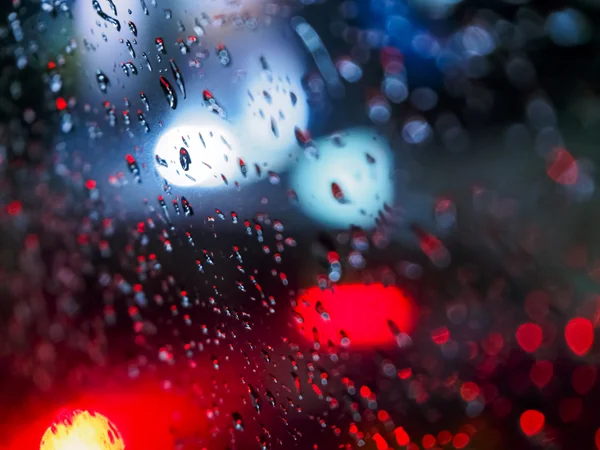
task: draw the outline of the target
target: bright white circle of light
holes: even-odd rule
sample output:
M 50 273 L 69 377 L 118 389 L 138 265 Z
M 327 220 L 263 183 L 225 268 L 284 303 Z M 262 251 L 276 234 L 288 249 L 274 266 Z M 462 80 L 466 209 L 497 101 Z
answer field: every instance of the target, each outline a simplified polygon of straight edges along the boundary
M 241 117 L 240 128 L 248 139 L 248 143 L 261 152 L 284 152 L 296 145 L 295 128 L 305 130 L 308 124 L 309 112 L 306 93 L 302 87 L 297 73 L 286 74 L 269 70 L 262 70 L 259 75 L 249 82 L 248 89 L 245 99 L 246 103 L 244 112 Z
M 318 159 L 314 159 L 303 157 L 292 172 L 291 184 L 298 196 L 299 203 L 304 213 L 326 226 L 340 229 L 355 225 L 367 229 L 375 226 L 375 220 L 386 204 L 391 207 L 394 199 L 393 167 L 392 154 L 387 140 L 372 129 L 359 127 L 317 140 L 316 144 L 319 154 Z M 336 200 L 332 187 L 333 182 L 342 190 L 344 201 Z
M 171 128 L 162 133 L 154 150 L 154 164 L 159 174 L 172 185 L 179 186 L 200 186 L 204 187 L 225 186 L 223 175 L 230 181 L 235 175 L 235 169 L 239 170 L 239 164 L 238 159 L 240 146 L 235 134 L 231 131 L 227 122 L 206 120 L 202 125 L 185 125 Z M 183 167 L 180 160 L 181 148 L 185 148 L 190 156 L 191 162 L 186 172 Z M 167 166 L 158 162 L 157 157 L 164 161 Z

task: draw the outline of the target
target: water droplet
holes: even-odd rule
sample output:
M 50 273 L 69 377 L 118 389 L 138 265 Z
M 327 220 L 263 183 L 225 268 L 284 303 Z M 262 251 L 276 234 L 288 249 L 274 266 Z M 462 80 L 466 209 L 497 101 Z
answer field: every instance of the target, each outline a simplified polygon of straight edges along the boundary
M 137 28 L 134 22 L 130 21 L 128 21 L 128 26 L 132 34 L 137 37 Z
M 109 79 L 102 71 L 98 70 L 96 73 L 96 77 L 97 83 L 102 93 L 106 93 L 107 89 L 110 84 L 110 80 Z
M 180 90 L 184 97 L 185 100 L 186 96 L 186 91 L 183 79 L 183 77 L 178 67 L 173 59 L 169 61 L 172 72 L 176 80 L 176 82 Z
M 112 24 L 116 29 L 118 31 L 120 31 L 121 27 L 119 20 L 110 16 L 104 12 L 103 11 L 98 0 L 92 0 L 92 4 L 95 10 L 99 16 L 107 22 Z
M 177 99 L 176 94 L 172 86 L 168 80 L 160 75 L 160 84 L 165 95 L 169 105 L 172 109 L 176 109 L 177 105 Z

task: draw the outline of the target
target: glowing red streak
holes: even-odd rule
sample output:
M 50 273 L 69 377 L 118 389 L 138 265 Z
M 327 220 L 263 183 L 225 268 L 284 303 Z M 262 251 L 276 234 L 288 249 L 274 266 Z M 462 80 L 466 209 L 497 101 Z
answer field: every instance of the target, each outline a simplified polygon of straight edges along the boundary
M 408 334 L 413 330 L 416 313 L 416 309 L 410 300 L 397 287 L 386 287 L 381 284 L 352 284 L 335 286 L 333 290 L 322 290 L 317 287 L 310 288 L 298 301 L 296 312 L 302 316 L 303 320 L 298 326 L 308 340 L 313 340 L 313 328 L 317 329 L 321 343 L 331 340 L 335 345 L 340 343 L 341 336 L 340 331 L 344 332 L 354 346 L 386 345 L 395 343 L 395 337 L 390 328 L 389 320 L 402 332 Z M 325 310 L 330 319 L 328 321 L 319 313 L 316 306 L 319 301 L 321 310 Z

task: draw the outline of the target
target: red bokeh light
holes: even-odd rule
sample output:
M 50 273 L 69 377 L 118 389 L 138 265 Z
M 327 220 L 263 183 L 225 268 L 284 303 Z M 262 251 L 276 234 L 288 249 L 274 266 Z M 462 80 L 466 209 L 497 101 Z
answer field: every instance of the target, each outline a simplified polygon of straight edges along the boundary
M 585 355 L 589 351 L 593 344 L 594 338 L 594 331 L 591 322 L 587 319 L 579 317 L 570 320 L 565 327 L 565 339 L 569 347 L 576 355 L 581 356 Z
M 461 396 L 465 401 L 469 402 L 473 400 L 478 396 L 480 391 L 479 387 L 476 383 L 472 382 L 466 382 L 461 385 L 460 392 Z
M 396 342 L 392 328 L 397 328 L 400 332 L 408 334 L 413 330 L 416 313 L 416 309 L 410 300 L 397 287 L 386 287 L 381 284 L 351 284 L 335 286 L 332 290 L 322 290 L 317 287 L 310 288 L 299 298 L 296 312 L 302 316 L 302 320 L 298 322 L 299 328 L 307 339 L 313 340 L 314 336 L 313 329 L 317 330 L 320 341 L 329 340 L 336 344 L 340 343 L 341 332 L 346 334 L 354 346 L 390 345 Z M 324 317 L 323 310 L 329 318 Z
M 375 442 L 378 450 L 387 450 L 388 448 L 387 442 L 385 440 L 379 433 L 377 433 L 372 437 Z
M 56 99 L 56 106 L 59 111 L 65 110 L 66 109 L 68 105 L 65 99 L 61 97 L 60 97 Z
M 541 360 L 543 361 L 536 361 L 532 366 L 530 372 L 530 377 L 533 383 L 540 389 L 546 386 L 552 379 L 554 370 L 553 363 L 549 361 Z
M 530 437 L 535 435 L 539 433 L 542 429 L 544 425 L 545 421 L 545 416 L 540 412 L 536 410 L 528 410 L 523 412 L 520 418 L 520 424 L 521 428 L 525 435 Z
M 457 449 L 461 449 L 465 447 L 469 444 L 470 440 L 470 438 L 467 434 L 463 432 L 459 432 L 454 436 L 453 441 L 453 446 Z
M 575 185 L 578 179 L 579 171 L 577 163 L 569 151 L 563 148 L 556 148 L 549 156 L 547 163 L 546 169 L 548 176 L 558 184 L 567 185 Z
M 445 344 L 449 340 L 450 336 L 450 332 L 449 331 L 446 327 L 442 327 L 437 329 L 436 329 L 431 332 L 431 337 L 434 343 L 438 344 L 439 345 Z
M 397 427 L 394 431 L 396 442 L 401 446 L 406 446 L 410 443 L 410 439 L 403 427 Z
M 22 206 L 21 202 L 15 200 L 9 203 L 7 208 L 8 214 L 12 216 L 16 216 L 20 214 L 22 211 Z
M 517 328 L 516 334 L 516 338 L 519 345 L 523 350 L 529 353 L 535 352 L 542 343 L 543 335 L 541 327 L 539 325 L 532 323 L 524 323 Z
M 572 384 L 574 389 L 579 395 L 583 395 L 588 393 L 591 389 L 595 383 L 597 375 L 597 371 L 596 367 L 589 365 L 580 366 L 575 369 L 572 374 Z
M 423 436 L 422 441 L 422 447 L 425 449 L 429 449 L 433 447 L 436 443 L 436 439 L 432 434 L 427 434 Z
M 449 443 L 452 439 L 452 434 L 447 430 L 443 430 L 438 433 L 437 440 L 438 441 L 440 445 L 445 445 Z

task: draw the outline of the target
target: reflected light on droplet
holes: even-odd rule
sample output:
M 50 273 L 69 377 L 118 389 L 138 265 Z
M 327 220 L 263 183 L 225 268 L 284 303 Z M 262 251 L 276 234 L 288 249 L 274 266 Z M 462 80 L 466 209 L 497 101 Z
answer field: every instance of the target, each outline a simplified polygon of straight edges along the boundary
M 104 416 L 98 413 L 80 410 L 76 410 L 69 414 L 62 415 L 47 429 L 42 438 L 40 445 L 40 450 L 122 450 L 126 447 L 117 427 Z
M 386 287 L 381 284 L 352 284 L 335 286 L 333 290 L 322 290 L 317 287 L 309 288 L 298 301 L 296 311 L 304 319 L 298 325 L 300 330 L 308 340 L 314 339 L 313 328 L 317 329 L 319 340 L 323 343 L 330 339 L 337 346 L 341 340 L 341 331 L 347 335 L 352 346 L 393 345 L 397 342 L 390 324 L 390 320 L 401 333 L 409 334 L 413 329 L 416 316 L 416 308 L 400 289 L 393 287 Z M 318 311 L 316 306 L 319 301 L 321 308 L 327 312 L 327 321 Z

